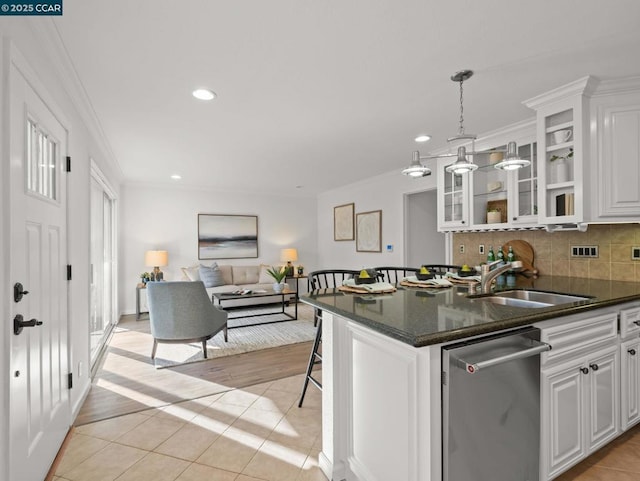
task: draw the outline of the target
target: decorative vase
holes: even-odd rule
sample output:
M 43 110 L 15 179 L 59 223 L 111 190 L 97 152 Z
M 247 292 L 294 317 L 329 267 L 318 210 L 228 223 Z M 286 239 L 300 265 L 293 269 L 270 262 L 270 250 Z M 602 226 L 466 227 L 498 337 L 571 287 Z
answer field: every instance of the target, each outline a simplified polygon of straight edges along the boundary
M 273 289 L 275 293 L 280 293 L 283 291 L 284 287 L 284 282 L 280 282 L 282 283 L 274 283 L 273 285 Z
M 552 179 L 552 183 L 562 183 L 568 181 L 568 166 L 564 159 L 559 159 L 555 161 L 554 160 L 553 165 L 554 179 Z
M 490 224 L 497 223 L 501 223 L 501 213 L 498 211 L 491 211 L 487 212 L 487 223 Z

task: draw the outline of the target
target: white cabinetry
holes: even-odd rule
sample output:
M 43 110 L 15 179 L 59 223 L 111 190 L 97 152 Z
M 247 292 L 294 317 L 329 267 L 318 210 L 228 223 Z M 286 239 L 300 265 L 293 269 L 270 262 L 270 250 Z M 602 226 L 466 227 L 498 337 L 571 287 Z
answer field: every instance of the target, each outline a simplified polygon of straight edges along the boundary
M 605 82 L 599 87 L 592 101 L 592 124 L 596 126 L 596 135 L 592 136 L 591 148 L 594 161 L 592 169 L 598 173 L 592 181 L 592 189 L 597 195 L 593 195 L 593 221 L 627 221 L 640 219 L 640 77 L 623 81 Z
M 620 348 L 621 370 L 620 380 L 621 406 L 621 430 L 626 430 L 640 421 L 640 306 L 631 306 L 628 308 L 622 309 L 620 313 L 620 334 L 622 341 Z
M 548 225 L 563 224 L 578 224 L 584 222 L 586 218 L 584 205 L 585 193 L 589 172 L 589 98 L 595 86 L 595 80 L 590 77 L 585 77 L 579 80 L 524 102 L 529 107 L 536 110 L 539 159 L 539 187 L 538 194 L 539 204 L 539 223 Z
M 452 163 L 456 158 L 439 158 L 437 164 L 437 181 L 439 197 L 438 208 L 438 231 L 462 230 L 469 225 L 469 179 L 468 175 L 456 175 L 452 173 L 446 172 L 446 167 Z
M 608 312 L 587 319 L 565 318 L 563 322 L 542 331 L 541 340 L 550 344 L 552 348 L 546 357 L 542 356 L 541 389 L 541 479 L 551 480 L 617 436 L 619 431 L 619 410 L 620 402 L 619 379 L 619 353 L 617 333 L 617 314 Z

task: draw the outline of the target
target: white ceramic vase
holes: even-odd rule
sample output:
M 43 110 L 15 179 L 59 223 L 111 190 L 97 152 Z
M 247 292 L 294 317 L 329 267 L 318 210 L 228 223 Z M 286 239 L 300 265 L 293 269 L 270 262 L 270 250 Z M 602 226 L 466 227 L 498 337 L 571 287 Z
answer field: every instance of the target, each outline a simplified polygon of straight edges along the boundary
M 284 287 L 284 282 L 280 282 L 282 283 L 274 283 L 273 285 L 273 289 L 275 293 L 280 293 L 283 291 Z
M 553 162 L 553 168 L 554 176 L 553 183 L 562 183 L 568 181 L 568 166 L 564 159 L 559 159 Z

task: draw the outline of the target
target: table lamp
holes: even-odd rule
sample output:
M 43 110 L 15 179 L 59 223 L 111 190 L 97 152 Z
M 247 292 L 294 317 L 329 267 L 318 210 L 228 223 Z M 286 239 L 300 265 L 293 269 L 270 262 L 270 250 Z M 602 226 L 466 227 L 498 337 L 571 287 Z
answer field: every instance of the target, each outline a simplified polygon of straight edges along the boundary
M 163 274 L 159 267 L 168 265 L 168 252 L 165 250 L 151 250 L 145 252 L 145 266 L 154 267 L 153 272 L 153 279 L 151 280 L 159 281 L 163 280 Z
M 286 264 L 287 270 L 287 275 L 292 276 L 294 275 L 294 268 L 292 262 L 297 261 L 298 259 L 297 248 L 286 248 L 281 250 L 280 261 L 288 263 Z

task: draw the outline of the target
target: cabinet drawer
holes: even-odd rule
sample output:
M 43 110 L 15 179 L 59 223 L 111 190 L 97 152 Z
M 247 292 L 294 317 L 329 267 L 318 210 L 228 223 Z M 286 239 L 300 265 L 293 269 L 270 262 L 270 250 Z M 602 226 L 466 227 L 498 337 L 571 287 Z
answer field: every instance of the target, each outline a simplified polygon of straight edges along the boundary
M 640 306 L 636 306 L 636 307 L 620 310 L 620 328 L 621 336 L 623 339 L 640 333 Z
M 616 313 L 608 313 L 602 315 L 542 329 L 541 336 L 541 341 L 551 345 L 552 349 L 542 354 L 541 360 L 542 364 L 548 363 L 564 357 L 568 355 L 576 355 L 596 344 L 606 341 L 615 341 L 617 337 L 617 317 Z

